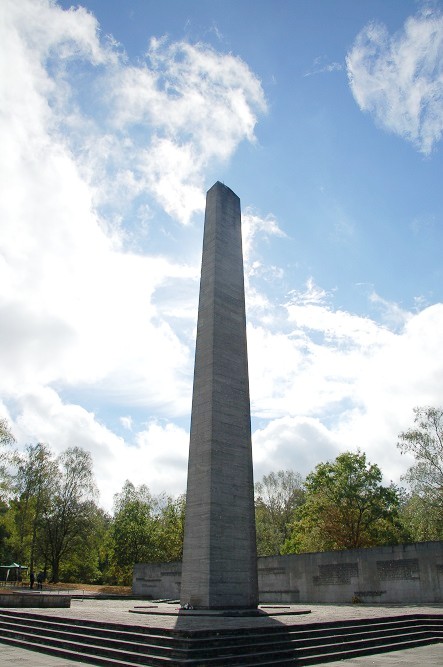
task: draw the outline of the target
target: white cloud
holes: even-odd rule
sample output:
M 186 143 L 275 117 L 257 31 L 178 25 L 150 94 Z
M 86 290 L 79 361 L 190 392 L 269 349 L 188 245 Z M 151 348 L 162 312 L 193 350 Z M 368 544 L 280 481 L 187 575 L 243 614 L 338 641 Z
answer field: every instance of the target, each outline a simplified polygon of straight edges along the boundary
M 98 421 L 94 414 L 75 404 L 63 403 L 54 389 L 37 387 L 26 394 L 22 393 L 18 398 L 20 414 L 15 423 L 14 433 L 24 442 L 35 442 L 37 433 L 39 441 L 47 443 L 56 455 L 75 445 L 81 447 L 91 452 L 94 463 L 94 469 L 100 494 L 100 503 L 108 510 L 112 510 L 113 494 L 121 489 L 127 478 L 137 485 L 148 482 L 152 493 L 160 493 L 166 490 L 173 495 L 184 491 L 186 483 L 186 467 L 189 435 L 185 430 L 168 421 L 161 422 L 153 421 L 148 422 L 144 429 L 135 433 L 130 445 Z
M 383 308 L 394 313 L 390 328 L 371 319 L 334 309 L 327 294 L 310 280 L 305 291 L 297 294 L 287 305 L 288 323 L 297 325 L 291 333 L 283 329 L 281 319 L 273 331 L 251 326 L 248 330 L 252 409 L 255 419 L 268 420 L 267 426 L 259 428 L 254 435 L 256 446 L 256 465 L 260 475 L 280 467 L 291 468 L 305 474 L 318 463 L 335 457 L 339 451 L 362 449 L 370 460 L 380 465 L 387 479 L 398 480 L 410 462 L 400 455 L 396 447 L 398 433 L 412 425 L 414 405 L 441 405 L 441 378 L 443 374 L 443 363 L 440 351 L 440 333 L 443 322 L 443 304 L 435 304 L 415 313 L 403 311 L 381 299 Z
M 242 140 L 254 141 L 254 125 L 267 104 L 259 81 L 239 57 L 219 53 L 207 46 L 153 40 L 144 63 L 132 66 L 112 39 L 102 39 L 96 19 L 82 8 L 65 11 L 49 0 L 4 0 L 0 30 L 2 58 L 0 136 L 0 220 L 0 389 L 2 412 L 10 418 L 22 444 L 36 439 L 47 441 L 58 451 L 75 443 L 93 451 L 97 475 L 109 508 L 111 485 L 130 479 L 181 492 L 188 444 L 181 448 L 186 434 L 169 420 L 190 413 L 193 349 L 190 333 L 196 318 L 198 271 L 192 250 L 190 260 L 164 257 L 149 251 L 129 252 L 132 218 L 142 218 L 143 234 L 158 221 L 159 205 L 179 222 L 187 223 L 194 212 L 203 210 L 205 172 L 230 157 Z M 124 416 L 114 420 L 125 429 L 126 443 L 83 406 L 94 394 L 93 405 L 119 406 Z M 145 409 L 148 426 L 142 430 L 130 410 Z M 173 480 L 165 479 L 174 460 L 182 462 Z M 167 418 L 161 425 L 153 421 L 153 414 Z M 79 405 L 63 397 L 74 395 Z
M 256 120 L 253 109 L 264 110 L 265 103 L 260 84 L 243 62 L 231 55 L 222 55 L 203 45 L 169 44 L 164 40 L 153 40 L 148 56 L 149 65 L 129 66 L 110 42 L 102 43 L 96 18 L 82 9 L 65 11 L 49 1 L 17 3 L 6 1 L 1 39 L 6 65 L 2 79 L 2 155 L 0 175 L 3 190 L 1 200 L 0 307 L 2 311 L 2 337 L 3 385 L 39 382 L 102 382 L 109 393 L 145 395 L 147 402 L 180 404 L 183 371 L 189 372 L 189 352 L 152 302 L 157 288 L 167 283 L 171 292 L 187 278 L 190 290 L 195 288 L 198 268 L 156 257 L 142 256 L 121 251 L 125 235 L 110 219 L 101 218 L 94 205 L 109 201 L 105 175 L 118 194 L 125 190 L 130 198 L 140 193 L 141 174 L 165 209 L 184 222 L 203 205 L 203 168 L 211 162 L 229 157 L 242 139 L 252 140 Z M 98 94 L 109 88 L 115 97 L 110 119 L 103 119 L 105 128 L 114 121 L 114 134 L 100 132 L 96 120 L 79 106 L 82 91 L 77 89 L 78 79 L 71 80 L 68 61 L 85 60 L 96 68 L 90 76 Z M 147 138 L 137 153 L 128 128 L 137 123 L 143 125 Z M 121 157 L 122 164 L 110 179 L 109 169 Z M 177 316 L 194 318 L 194 314 L 184 310 Z M 122 375 L 128 376 L 123 388 Z
M 131 416 L 124 416 L 120 417 L 120 422 L 124 428 L 130 431 L 132 430 L 132 420 Z
M 8 20 L 0 26 L 0 42 L 5 64 L 0 78 L 2 113 L 0 120 L 0 220 L 0 409 L 11 421 L 21 444 L 37 440 L 47 441 L 58 453 L 74 443 L 92 451 L 103 502 L 110 509 L 113 495 L 128 477 L 136 484 L 147 483 L 153 491 L 182 492 L 185 486 L 188 433 L 173 420 L 189 415 L 199 267 L 176 242 L 169 258 L 154 253 L 149 244 L 160 216 L 159 205 L 182 224 L 203 208 L 204 172 L 230 157 L 242 140 L 253 141 L 255 122 L 266 106 L 260 82 L 240 59 L 200 45 L 153 40 L 144 64 L 129 64 L 111 41 L 102 41 L 94 18 L 82 9 L 66 11 L 46 0 L 5 1 L 1 9 Z M 384 324 L 334 308 L 334 296 L 309 280 L 304 290 L 277 299 L 259 290 L 256 279 L 281 281 L 282 270 L 262 261 L 255 244 L 258 239 L 283 236 L 275 218 L 246 210 L 244 216 L 251 393 L 254 418 L 263 420 L 254 435 L 257 471 L 291 467 L 305 473 L 321 460 L 335 456 L 339 448 L 362 447 L 393 474 L 399 469 L 394 455 L 396 434 L 407 426 L 414 404 L 439 404 L 441 369 L 438 334 L 443 318 L 441 304 L 411 314 L 373 294 L 372 304 L 382 309 Z M 111 413 L 125 440 L 102 421 L 100 408 Z M 128 218 L 142 219 L 143 248 L 137 247 L 141 228 L 131 228 Z M 81 63 L 86 65 L 80 77 L 75 74 Z
M 255 467 L 255 480 L 259 480 L 271 471 L 284 470 L 294 470 L 305 476 L 312 471 L 316 463 L 334 459 L 340 451 L 340 444 L 322 423 L 317 419 L 305 417 L 292 417 L 286 416 L 272 421 L 262 429 L 257 429 L 253 436 L 253 451 Z
M 2 146 L 13 162 L 17 140 L 35 139 L 34 155 L 44 152 L 48 145 L 41 133 L 42 128 L 72 152 L 81 175 L 93 186 L 91 193 L 94 204 L 120 206 L 123 212 L 136 196 L 152 195 L 169 214 L 183 223 L 188 223 L 193 214 L 204 210 L 204 176 L 211 165 L 228 160 L 243 140 L 254 142 L 254 129 L 259 114 L 266 111 L 266 101 L 259 81 L 239 57 L 217 52 L 206 44 L 170 43 L 165 39 L 152 39 L 144 60 L 135 65 L 130 64 L 111 39 L 101 39 L 96 19 L 82 8 L 65 11 L 47 0 L 13 2 L 8 0 L 3 10 L 7 18 L 2 29 L 2 45 L 6 65 L 2 78 L 2 101 L 9 114 L 19 111 L 17 119 L 13 115 Z M 85 65 L 81 77 L 76 76 L 79 65 Z
M 371 303 L 375 305 L 381 312 L 385 323 L 392 329 L 402 328 L 411 317 L 410 313 L 399 306 L 398 304 L 390 302 L 380 296 L 375 292 L 373 290 L 369 297 Z
M 323 73 L 328 73 L 343 70 L 344 66 L 342 63 L 336 62 L 327 62 L 327 58 L 324 56 L 318 56 L 314 61 L 310 70 L 303 75 L 306 77 Z
M 348 77 L 353 95 L 361 110 L 369 112 L 378 124 L 411 142 L 420 151 L 426 155 L 430 154 L 436 144 L 441 138 L 443 130 L 443 17 L 440 12 L 427 9 L 417 15 L 408 18 L 402 30 L 390 36 L 385 26 L 378 23 L 370 23 L 360 32 L 347 56 Z
M 248 206 L 242 212 L 242 235 L 243 255 L 247 272 L 248 266 L 252 258 L 252 253 L 254 241 L 259 235 L 261 239 L 272 237 L 285 237 L 286 235 L 279 226 L 275 217 L 271 214 L 263 217 L 255 212 Z
M 193 213 L 203 211 L 204 201 L 202 186 L 205 171 L 211 162 L 222 162 L 229 159 L 242 140 L 254 141 L 254 130 L 258 114 L 266 110 L 266 103 L 260 83 L 240 58 L 216 52 L 211 47 L 202 44 L 192 45 L 186 42 L 170 43 L 163 38 L 151 40 L 144 65 L 121 68 L 118 75 L 113 75 L 111 100 L 114 108 L 113 125 L 120 131 L 139 126 L 144 126 L 144 148 L 138 152 L 138 178 L 142 177 L 158 201 L 167 212 L 184 223 L 188 223 Z M 146 127 L 150 127 L 152 132 L 146 133 Z M 131 152 L 138 149 L 131 144 Z

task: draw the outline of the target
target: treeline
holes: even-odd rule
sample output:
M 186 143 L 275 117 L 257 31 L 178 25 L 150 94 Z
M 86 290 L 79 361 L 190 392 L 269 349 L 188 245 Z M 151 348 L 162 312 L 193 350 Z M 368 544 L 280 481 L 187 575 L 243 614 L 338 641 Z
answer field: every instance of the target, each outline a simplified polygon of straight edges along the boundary
M 184 496 L 177 499 L 163 494 L 154 497 L 144 484 L 137 488 L 127 480 L 120 493 L 115 494 L 113 515 L 106 513 L 97 503 L 98 495 L 90 453 L 78 447 L 69 448 L 57 458 L 46 444 L 29 445 L 23 454 L 14 450 L 14 439 L 5 420 L 0 420 L 0 564 L 15 563 L 28 566 L 30 571 L 42 572 L 50 582 L 77 582 L 115 585 L 131 583 L 134 562 L 157 561 L 172 561 L 181 559 L 185 502 Z
M 401 454 L 411 454 L 415 461 L 404 477 L 408 490 L 391 484 L 385 487 L 382 483 L 382 473 L 378 465 L 369 463 L 364 453 L 343 452 L 332 462 L 321 463 L 303 480 L 299 474 L 292 471 L 281 471 L 267 475 L 255 487 L 256 499 L 257 546 L 259 555 L 283 554 L 357 548 L 409 542 L 443 539 L 443 410 L 430 407 L 416 408 L 413 428 L 399 434 L 398 445 Z
M 6 421 L 0 421 L 0 563 L 14 562 L 27 565 L 34 571 L 43 571 L 50 581 L 114 584 L 131 584 L 133 564 L 137 562 L 163 562 L 181 560 L 182 552 L 185 506 L 185 497 L 174 498 L 165 494 L 153 495 L 145 485 L 135 487 L 129 480 L 115 496 L 112 516 L 97 505 L 97 492 L 90 454 L 78 447 L 71 447 L 57 458 L 46 444 L 31 445 L 20 455 L 14 448 L 14 439 Z M 415 408 L 414 427 L 399 435 L 398 447 L 402 453 L 412 454 L 415 462 L 405 475 L 408 491 L 393 484 L 383 485 L 381 468 L 368 462 L 364 452 L 344 452 L 331 462 L 321 463 L 304 479 L 295 471 L 272 472 L 255 485 L 257 548 L 259 556 L 364 547 L 405 542 L 443 539 L 443 409 Z

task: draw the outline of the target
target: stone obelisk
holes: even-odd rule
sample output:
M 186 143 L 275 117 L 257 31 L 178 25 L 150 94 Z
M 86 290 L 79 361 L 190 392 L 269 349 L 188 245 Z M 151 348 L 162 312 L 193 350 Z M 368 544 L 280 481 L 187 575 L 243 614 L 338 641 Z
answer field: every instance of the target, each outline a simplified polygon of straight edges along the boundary
M 181 595 L 181 604 L 203 609 L 255 609 L 258 603 L 257 569 L 248 370 L 240 202 L 238 196 L 222 183 L 218 182 L 207 192 L 196 346 L 192 408 Z

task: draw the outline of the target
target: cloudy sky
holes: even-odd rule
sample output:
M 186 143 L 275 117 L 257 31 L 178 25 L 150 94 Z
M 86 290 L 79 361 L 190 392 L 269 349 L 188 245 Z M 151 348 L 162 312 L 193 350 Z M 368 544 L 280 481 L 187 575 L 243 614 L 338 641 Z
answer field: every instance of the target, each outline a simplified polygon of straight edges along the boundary
M 443 3 L 389 0 L 125 0 L 87 0 L 73 9 L 65 0 L 2 0 L 0 11 L 0 416 L 8 418 L 20 447 L 44 440 L 58 453 L 75 444 L 92 451 L 102 504 L 107 510 L 126 479 L 148 485 L 153 492 L 181 493 L 185 487 L 205 191 L 220 179 L 240 196 L 243 212 L 253 443 L 256 479 L 273 470 L 292 469 L 304 474 L 343 451 L 360 449 L 381 466 L 386 479 L 398 482 L 410 460 L 398 454 L 396 434 L 412 425 L 414 405 L 442 406 L 443 249 Z

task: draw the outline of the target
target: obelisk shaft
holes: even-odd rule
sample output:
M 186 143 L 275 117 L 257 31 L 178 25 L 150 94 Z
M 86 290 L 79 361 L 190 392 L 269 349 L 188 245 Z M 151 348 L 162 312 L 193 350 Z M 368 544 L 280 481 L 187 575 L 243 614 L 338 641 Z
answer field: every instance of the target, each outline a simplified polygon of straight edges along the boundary
M 249 390 L 241 226 L 240 200 L 229 188 L 218 182 L 207 193 L 196 346 L 188 474 L 187 499 L 181 593 L 181 605 L 189 604 L 196 608 L 220 609 L 227 608 L 256 608 L 258 598 Z

